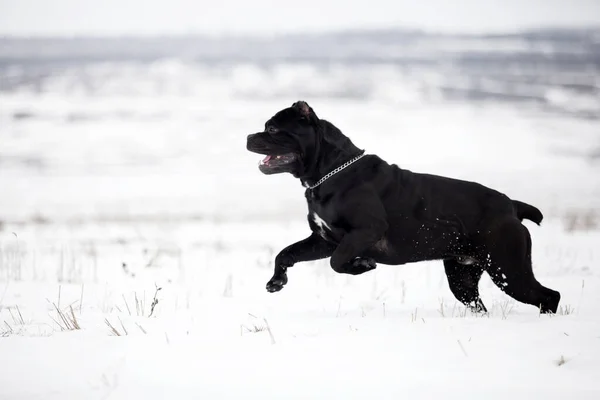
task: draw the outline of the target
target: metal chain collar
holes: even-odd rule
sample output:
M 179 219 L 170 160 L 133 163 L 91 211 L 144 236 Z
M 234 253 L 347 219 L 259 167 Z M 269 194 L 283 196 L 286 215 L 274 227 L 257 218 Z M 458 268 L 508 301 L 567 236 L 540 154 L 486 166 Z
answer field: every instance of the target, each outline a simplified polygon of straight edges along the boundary
M 333 176 L 346 168 L 360 159 L 366 155 L 366 153 L 364 153 L 352 159 L 328 173 L 315 184 L 311 186 L 308 186 L 308 189 L 312 190 L 319 186 L 324 182 Z

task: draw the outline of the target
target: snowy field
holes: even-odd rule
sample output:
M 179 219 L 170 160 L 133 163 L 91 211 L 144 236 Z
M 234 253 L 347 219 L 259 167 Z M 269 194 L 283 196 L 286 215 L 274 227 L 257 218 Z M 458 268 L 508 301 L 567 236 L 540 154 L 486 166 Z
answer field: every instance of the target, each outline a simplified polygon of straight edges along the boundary
M 600 92 L 598 69 L 550 76 L 554 83 L 512 85 L 510 90 L 534 90 L 547 101 L 543 108 L 537 101 L 450 99 L 438 88 L 473 83 L 452 81 L 443 69 L 417 75 L 420 66 L 397 68 L 392 65 L 318 67 L 283 63 L 267 70 L 250 62 L 231 67 L 199 66 L 177 60 L 109 63 L 44 67 L 4 59 L 0 69 L 5 84 L 0 92 L 0 399 L 399 399 L 600 399 L 600 107 L 594 96 Z M 540 208 L 546 217 L 541 227 L 525 222 L 532 234 L 534 271 L 540 283 L 562 293 L 558 315 L 540 315 L 536 309 L 507 298 L 484 273 L 479 289 L 490 313 L 474 316 L 453 298 L 440 262 L 385 266 L 358 277 L 334 274 L 326 260 L 295 265 L 284 290 L 270 295 L 265 289 L 278 250 L 309 235 L 302 186 L 290 176 L 264 176 L 256 168 L 260 157 L 245 150 L 246 135 L 262 129 L 265 119 L 298 99 L 307 100 L 320 117 L 330 120 L 362 148 L 404 168 L 477 181 Z M 347 83 L 370 82 L 368 97 L 336 95 Z M 563 89 L 560 84 L 577 80 L 589 86 L 583 94 Z M 13 84 L 35 68 L 41 71 L 33 82 Z M 507 88 L 493 86 L 496 94 Z

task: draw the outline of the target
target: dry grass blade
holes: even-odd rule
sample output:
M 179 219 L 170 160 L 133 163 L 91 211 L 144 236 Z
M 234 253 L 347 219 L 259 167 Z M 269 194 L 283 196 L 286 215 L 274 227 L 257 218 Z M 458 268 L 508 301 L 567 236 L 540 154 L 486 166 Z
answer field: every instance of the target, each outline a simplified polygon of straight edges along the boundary
M 114 327 L 106 317 L 105 319 L 105 323 L 109 328 L 114 335 L 117 336 L 121 336 L 121 335 Z
M 63 325 L 61 323 L 51 316 L 50 315 L 50 320 L 51 318 L 53 322 L 54 322 L 60 327 L 61 331 L 64 331 L 65 329 Z
M 468 356 L 468 355 L 464 347 L 460 341 L 461 340 L 457 340 L 458 343 L 463 353 L 467 358 Z
M 120 318 L 119 316 L 118 318 L 120 323 L 122 327 L 123 331 L 126 334 L 124 335 L 128 335 L 128 333 L 121 319 Z
M 143 314 L 145 311 L 145 306 L 146 302 L 145 297 L 145 291 L 144 289 L 143 295 L 143 299 L 141 301 L 141 308 Z
M 157 295 L 160 290 L 162 290 L 162 288 L 157 286 L 155 283 L 155 288 L 156 288 L 153 301 L 152 300 L 151 307 L 151 311 L 149 315 L 150 318 L 153 315 L 155 308 L 159 301 L 158 300 Z
M 12 334 L 13 332 L 14 334 L 14 331 L 12 327 L 7 323 L 9 322 L 4 321 L 5 325 L 7 326 L 8 330 L 7 332 Z
M 558 315 L 566 316 L 569 315 L 573 314 L 575 310 L 573 307 L 567 304 L 568 305 L 561 305 L 558 310 Z
M 137 292 L 134 292 L 134 297 L 136 308 L 136 315 L 141 316 L 143 316 L 144 312 L 143 308 L 140 307 L 141 305 L 137 295 Z
M 132 316 L 131 311 L 128 304 L 126 299 L 124 295 L 122 295 L 122 297 L 126 305 L 128 312 L 131 317 L 131 314 Z
M 83 303 L 84 291 L 84 284 L 82 284 L 82 287 L 80 299 L 80 304 L 79 308 L 80 314 L 81 315 Z
M 60 327 L 62 331 L 67 330 L 80 330 L 81 328 L 73 310 L 72 306 L 69 306 L 70 313 L 65 314 L 64 312 L 60 310 L 56 303 L 52 303 L 58 315 L 58 320 L 51 317 L 52 320 Z
M 265 319 L 267 318 L 263 318 L 264 321 L 266 325 L 266 328 L 269 334 L 271 339 L 271 343 L 274 344 L 276 343 L 274 336 L 271 330 L 267 320 Z
M 74 329 L 79 330 L 81 329 L 76 317 L 73 309 L 72 306 L 69 306 L 71 313 L 71 321 L 70 321 Z
M 247 326 L 242 324 L 243 325 L 240 325 L 241 334 L 243 334 L 243 330 L 245 329 L 247 333 L 258 333 L 267 330 L 267 327 L 265 326 L 258 325 L 252 324 L 251 328 Z
M 418 308 L 415 308 L 415 312 L 413 313 L 411 313 L 411 322 L 416 322 L 417 318 Z
M 506 320 L 508 316 L 511 312 L 513 308 L 513 304 L 510 304 L 508 300 L 501 304 L 502 319 Z
M 13 313 L 11 308 L 10 307 L 6 308 L 8 309 L 9 313 L 10 314 L 13 321 L 13 323 L 18 324 L 18 322 Z
M 19 321 L 21 325 L 24 325 L 25 323 L 22 315 L 18 306 L 16 306 L 16 307 L 19 317 L 20 320 Z
M 145 334 L 147 334 L 147 331 L 138 323 L 135 324 L 139 327 L 139 329 Z
M 562 355 L 561 355 L 559 360 L 556 361 L 558 367 L 559 365 L 559 367 L 565 364 L 568 360 Z
M 70 324 L 69 323 L 62 312 L 59 308 L 55 303 L 52 303 L 59 317 L 59 321 L 56 322 L 60 324 L 61 330 L 71 330 Z

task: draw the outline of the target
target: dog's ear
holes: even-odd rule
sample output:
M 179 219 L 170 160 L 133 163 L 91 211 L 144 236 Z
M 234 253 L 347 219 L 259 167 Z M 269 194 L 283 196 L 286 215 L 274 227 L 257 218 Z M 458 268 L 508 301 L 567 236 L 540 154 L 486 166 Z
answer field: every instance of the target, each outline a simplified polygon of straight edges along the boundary
M 298 101 L 293 103 L 292 107 L 300 111 L 301 115 L 305 118 L 316 128 L 317 132 L 321 133 L 324 140 L 336 148 L 347 153 L 354 153 L 359 150 L 338 128 L 328 121 L 319 119 L 313 109 L 304 101 Z
M 294 108 L 298 110 L 302 116 L 306 118 L 308 120 L 318 120 L 318 118 L 315 113 L 313 109 L 304 101 L 298 101 L 292 104 L 292 108 Z

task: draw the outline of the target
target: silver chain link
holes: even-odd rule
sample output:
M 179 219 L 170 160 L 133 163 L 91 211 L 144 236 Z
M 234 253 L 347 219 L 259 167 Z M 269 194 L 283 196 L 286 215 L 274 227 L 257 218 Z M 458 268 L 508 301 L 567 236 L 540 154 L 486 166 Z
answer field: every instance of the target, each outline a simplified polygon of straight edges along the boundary
M 312 190 L 319 186 L 324 182 L 333 176 L 346 168 L 366 155 L 366 153 L 364 153 L 352 159 L 340 166 L 336 168 L 327 174 L 322 178 L 314 185 L 312 186 L 308 186 L 308 189 Z

